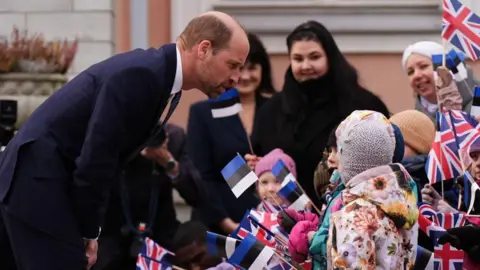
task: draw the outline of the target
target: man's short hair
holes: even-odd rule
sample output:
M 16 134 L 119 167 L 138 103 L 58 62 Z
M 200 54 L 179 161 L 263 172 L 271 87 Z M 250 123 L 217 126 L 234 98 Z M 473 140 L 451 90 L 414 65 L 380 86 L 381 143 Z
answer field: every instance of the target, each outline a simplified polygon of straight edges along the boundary
M 179 226 L 173 238 L 173 247 L 174 251 L 192 244 L 195 243 L 202 245 L 206 244 L 206 233 L 208 229 L 204 224 L 198 221 L 192 221 L 192 220 L 184 223 Z
M 204 40 L 207 40 L 211 42 L 213 51 L 215 52 L 219 50 L 227 48 L 230 40 L 232 36 L 232 30 L 223 22 L 215 16 L 211 15 L 204 15 L 195 18 L 190 21 L 180 36 L 184 43 L 185 48 L 188 50 L 193 48 L 197 44 Z

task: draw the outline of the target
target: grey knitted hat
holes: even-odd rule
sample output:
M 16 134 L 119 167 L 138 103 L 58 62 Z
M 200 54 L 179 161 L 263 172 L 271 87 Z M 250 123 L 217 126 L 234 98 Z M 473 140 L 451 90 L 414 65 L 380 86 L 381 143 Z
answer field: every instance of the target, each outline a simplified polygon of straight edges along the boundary
M 395 145 L 395 138 L 392 126 L 388 120 L 382 114 L 371 111 L 355 111 L 341 124 L 337 130 L 337 136 L 339 151 L 339 169 L 342 181 L 346 184 L 355 176 L 369 169 L 384 165 L 390 164 L 394 155 Z

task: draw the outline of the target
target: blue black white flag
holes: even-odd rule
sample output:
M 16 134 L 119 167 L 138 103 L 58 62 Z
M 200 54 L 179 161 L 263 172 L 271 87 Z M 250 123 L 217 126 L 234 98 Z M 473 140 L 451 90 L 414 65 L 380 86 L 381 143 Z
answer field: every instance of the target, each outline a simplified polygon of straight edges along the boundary
M 217 98 L 210 100 L 211 110 L 213 118 L 220 118 L 232 116 L 237 114 L 241 111 L 242 107 L 240 102 L 238 90 L 233 88 L 226 91 Z
M 231 257 L 238 245 L 240 245 L 241 241 L 237 239 L 217 234 L 211 232 L 207 232 L 207 237 L 206 241 L 207 245 L 207 251 L 210 255 L 218 257 L 226 258 L 227 259 Z
M 279 190 L 277 194 L 283 199 L 283 201 L 288 203 L 288 208 L 294 209 L 296 211 L 310 211 L 309 207 L 311 203 L 307 195 L 302 192 L 302 191 L 296 183 L 288 179 L 288 182 Z
M 233 192 L 237 198 L 241 196 L 251 185 L 255 183 L 258 179 L 257 175 L 251 170 L 243 158 L 238 154 L 221 170 L 222 175 Z
M 474 91 L 474 95 L 470 114 L 475 117 L 479 117 L 480 115 L 480 88 L 479 86 L 475 86 Z
M 277 181 L 281 183 L 281 187 L 287 184 L 290 180 L 292 181 L 296 181 L 295 177 L 293 175 L 288 169 L 284 163 L 281 159 L 279 159 L 272 169 L 272 173 L 277 180 Z
M 270 260 L 275 254 L 274 250 L 259 241 L 252 234 L 247 234 L 240 245 L 235 249 L 235 251 L 232 255 L 228 260 L 228 262 L 234 265 L 243 269 L 254 270 L 262 269 L 267 266 Z

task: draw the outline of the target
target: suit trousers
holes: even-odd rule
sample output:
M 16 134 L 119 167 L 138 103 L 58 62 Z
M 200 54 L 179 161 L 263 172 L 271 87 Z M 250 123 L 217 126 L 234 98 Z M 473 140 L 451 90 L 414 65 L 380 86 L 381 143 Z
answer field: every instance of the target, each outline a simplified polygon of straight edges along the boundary
M 23 147 L 19 154 L 10 190 L 5 200 L 0 206 L 0 211 L 4 226 L 4 237 L 8 238 L 16 265 L 18 270 L 85 270 L 87 263 L 84 245 L 72 204 L 71 195 L 71 181 L 63 165 L 62 159 L 55 151 L 36 143 L 32 143 Z M 48 154 L 45 158 L 39 158 L 39 149 Z

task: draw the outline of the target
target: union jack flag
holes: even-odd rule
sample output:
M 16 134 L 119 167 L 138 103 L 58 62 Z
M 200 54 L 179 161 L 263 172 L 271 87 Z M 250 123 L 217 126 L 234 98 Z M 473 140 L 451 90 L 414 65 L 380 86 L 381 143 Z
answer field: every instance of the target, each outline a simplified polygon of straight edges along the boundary
M 265 200 L 262 200 L 257 210 L 261 212 L 275 213 L 275 214 L 281 211 L 283 207 L 274 205 L 269 202 Z
M 275 238 L 275 236 L 281 239 L 288 243 L 288 234 L 285 233 L 278 222 L 276 214 L 272 213 L 261 212 L 254 210 L 249 210 L 245 215 L 240 223 L 239 228 L 232 234 L 239 239 L 244 239 L 247 234 L 251 234 L 257 238 L 261 242 L 270 247 L 274 247 L 278 244 Z M 250 218 L 254 219 L 256 222 L 252 222 Z
M 268 230 L 273 233 L 277 237 L 283 240 L 283 242 L 289 243 L 288 242 L 289 234 L 284 231 L 279 223 L 277 218 L 277 214 L 271 213 L 262 212 L 254 210 L 250 210 L 250 217 L 254 219 Z
M 457 0 L 443 0 L 443 9 L 442 32 L 443 37 L 473 60 L 479 59 L 480 54 L 480 18 L 467 7 Z
M 140 254 L 145 257 L 161 262 L 166 262 L 171 263 L 173 260 L 174 253 L 171 252 L 157 244 L 156 242 L 151 239 L 147 237 L 148 238 L 145 238 L 144 244 L 141 250 L 140 249 Z
M 466 220 L 466 216 L 460 213 L 437 213 L 437 217 L 439 224 L 434 223 L 425 216 L 420 214 L 418 219 L 419 227 L 422 230 L 431 238 L 434 246 L 434 269 L 439 270 L 462 270 L 464 256 L 464 252 L 456 249 L 448 243 L 441 245 L 438 243 L 438 239 L 445 234 L 446 230 L 451 228 L 464 226 Z
M 242 219 L 239 226 L 236 231 L 232 233 L 232 236 L 242 240 L 249 234 L 251 234 L 255 237 L 261 242 L 270 247 L 275 247 L 277 242 L 274 236 L 259 226 L 252 223 L 249 218 L 250 211 L 247 212 Z
M 419 213 L 424 216 L 428 218 L 430 220 L 435 224 L 439 224 L 439 221 L 437 217 L 437 213 L 433 208 L 431 205 L 424 203 L 419 203 Z
M 137 257 L 136 268 L 138 270 L 172 270 L 172 267 L 169 265 L 163 265 L 162 263 L 152 259 L 148 258 L 145 257 L 140 254 L 139 253 Z
M 426 167 L 427 176 L 431 184 L 456 177 L 462 174 L 462 165 L 458 153 L 457 143 L 455 135 L 448 124 L 447 119 L 441 112 L 437 112 L 437 129 L 435 139 L 427 159 Z
M 469 155 L 464 154 L 469 151 L 470 147 L 480 136 L 480 125 L 476 119 L 464 112 L 456 110 L 450 110 L 448 116 L 444 116 L 451 118 L 451 123 L 449 120 L 447 124 L 453 123 L 455 130 L 457 142 L 463 157 L 465 158 L 469 158 Z M 465 164 L 463 165 L 467 165 L 470 163 L 469 160 L 464 160 Z M 449 134 L 446 139 L 451 139 L 450 136 L 455 134 Z

